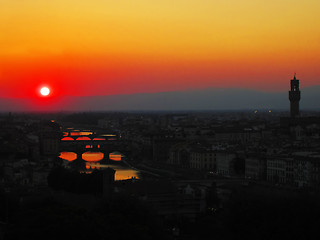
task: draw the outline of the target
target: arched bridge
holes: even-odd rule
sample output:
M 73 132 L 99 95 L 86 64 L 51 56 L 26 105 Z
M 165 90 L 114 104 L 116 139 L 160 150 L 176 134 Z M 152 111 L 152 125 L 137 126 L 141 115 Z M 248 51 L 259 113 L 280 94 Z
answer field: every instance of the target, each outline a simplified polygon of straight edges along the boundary
M 104 154 L 104 159 L 108 161 L 109 159 L 109 154 L 113 152 L 120 152 L 126 155 L 130 152 L 130 146 L 127 142 L 119 140 L 108 140 L 98 137 L 89 135 L 91 136 L 71 136 L 66 141 L 65 137 L 61 139 L 60 148 L 60 152 L 72 152 L 76 153 L 79 159 L 80 159 L 83 153 L 90 152 L 100 152 Z

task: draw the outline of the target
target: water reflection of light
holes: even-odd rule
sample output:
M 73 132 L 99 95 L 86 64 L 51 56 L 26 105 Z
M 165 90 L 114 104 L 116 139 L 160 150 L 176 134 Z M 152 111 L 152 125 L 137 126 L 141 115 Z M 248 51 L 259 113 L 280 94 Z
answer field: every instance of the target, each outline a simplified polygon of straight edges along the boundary
M 70 134 L 67 132 L 63 132 L 63 136 L 68 136 Z
M 69 161 L 73 161 L 77 159 L 77 154 L 73 152 L 61 152 L 59 157 L 62 159 Z
M 64 141 L 73 141 L 74 139 L 70 137 L 65 137 L 60 140 Z
M 107 139 L 103 138 L 95 138 L 92 140 L 101 140 L 105 141 Z
M 99 136 L 113 137 L 116 137 L 116 135 L 112 134 L 103 134 Z
M 100 152 L 92 152 L 88 151 L 90 152 L 86 152 L 82 154 L 82 159 L 89 162 L 94 162 L 102 160 L 104 158 L 104 154 Z
M 92 132 L 82 132 L 78 131 L 80 132 L 71 132 L 70 135 L 73 136 L 86 136 L 91 135 L 94 133 Z
M 121 153 L 118 152 L 114 152 L 109 154 L 109 159 L 115 161 L 121 161 L 121 157 L 122 157 Z
M 86 162 L 86 169 L 98 169 L 99 171 L 100 167 L 100 163 L 90 162 Z
M 92 140 L 88 137 L 79 137 L 75 140 L 81 140 L 79 141 L 83 140 L 81 141 L 86 140 Z
M 114 169 L 116 170 L 115 175 L 115 180 L 117 181 L 121 180 L 125 180 L 134 178 L 135 179 L 139 179 L 139 172 L 133 169 L 121 166 L 110 164 L 100 164 L 101 169 L 109 167 Z
M 123 180 L 135 178 L 133 179 L 139 179 L 138 172 L 132 169 L 128 169 L 126 170 L 116 170 L 115 176 L 115 180 Z

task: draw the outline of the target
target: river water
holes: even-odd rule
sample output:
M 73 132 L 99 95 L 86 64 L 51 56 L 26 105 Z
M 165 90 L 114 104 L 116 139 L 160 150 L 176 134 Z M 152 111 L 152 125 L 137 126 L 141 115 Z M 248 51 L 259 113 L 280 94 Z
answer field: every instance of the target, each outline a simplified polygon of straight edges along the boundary
M 110 167 L 116 170 L 115 176 L 115 180 L 139 179 L 139 171 L 131 168 L 121 163 L 124 156 L 119 152 L 114 152 L 109 154 L 109 158 L 111 161 L 111 163 L 105 164 L 99 162 L 104 159 L 104 153 L 88 151 L 83 153 L 81 157 L 86 163 L 86 172 L 89 173 L 96 169 L 101 169 Z M 62 141 L 75 141 L 75 142 L 83 140 L 88 140 L 86 137 L 90 136 L 94 132 L 89 130 L 87 131 L 76 130 L 72 129 L 67 131 L 69 132 L 64 132 L 63 136 Z M 71 162 L 77 160 L 77 154 L 73 152 L 61 152 L 59 157 L 67 162 Z M 114 140 L 116 136 L 112 134 L 103 134 L 93 140 L 105 141 Z M 70 137 L 77 137 L 75 139 Z

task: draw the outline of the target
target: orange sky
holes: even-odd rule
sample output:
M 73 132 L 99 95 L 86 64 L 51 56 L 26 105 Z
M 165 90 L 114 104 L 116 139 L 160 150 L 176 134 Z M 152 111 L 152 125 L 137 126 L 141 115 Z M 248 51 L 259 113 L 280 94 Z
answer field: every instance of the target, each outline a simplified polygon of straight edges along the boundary
M 74 95 L 101 95 L 167 91 L 213 87 L 241 87 L 272 91 L 286 90 L 295 71 L 303 87 L 320 84 L 320 26 L 320 0 L 271 0 L 267 1 L 247 0 L 164 0 L 160 1 L 140 0 L 54 0 L 50 1 L 38 0 L 0 0 L 0 97 L 35 97 L 42 84 L 51 87 L 53 96 Z

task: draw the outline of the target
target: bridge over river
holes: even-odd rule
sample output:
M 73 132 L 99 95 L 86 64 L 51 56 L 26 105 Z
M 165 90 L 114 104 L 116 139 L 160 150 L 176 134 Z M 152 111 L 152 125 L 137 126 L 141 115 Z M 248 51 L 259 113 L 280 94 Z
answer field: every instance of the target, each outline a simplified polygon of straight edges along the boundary
M 71 161 L 76 159 L 88 161 L 99 161 L 104 160 L 108 163 L 110 160 L 109 155 L 115 152 L 120 152 L 126 155 L 130 150 L 130 144 L 125 141 L 117 139 L 116 135 L 109 134 L 103 135 L 99 135 L 92 132 L 83 132 L 85 131 L 77 132 L 70 131 L 68 132 L 64 132 L 60 145 L 60 149 L 61 155 L 66 155 L 68 154 L 73 156 L 69 159 L 65 159 Z M 64 159 L 63 156 L 60 157 Z

